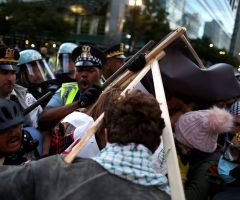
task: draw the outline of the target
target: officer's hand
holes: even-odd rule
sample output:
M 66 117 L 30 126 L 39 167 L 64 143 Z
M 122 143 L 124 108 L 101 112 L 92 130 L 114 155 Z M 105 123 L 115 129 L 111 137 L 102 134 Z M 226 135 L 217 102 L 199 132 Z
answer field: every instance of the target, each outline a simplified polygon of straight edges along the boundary
M 97 85 L 93 85 L 93 86 L 87 89 L 82 93 L 81 92 L 80 97 L 78 103 L 79 107 L 87 107 L 96 101 L 98 97 L 101 93 L 102 91 L 101 87 Z
M 140 54 L 137 59 L 135 59 L 130 65 L 129 63 L 128 69 L 133 72 L 135 72 L 139 71 L 145 66 L 146 62 L 145 58 L 145 54 Z

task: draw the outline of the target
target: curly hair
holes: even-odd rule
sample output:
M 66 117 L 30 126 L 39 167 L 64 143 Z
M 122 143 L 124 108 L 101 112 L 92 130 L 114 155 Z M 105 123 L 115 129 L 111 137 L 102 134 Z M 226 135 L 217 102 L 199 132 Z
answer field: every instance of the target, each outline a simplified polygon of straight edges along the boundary
M 159 104 L 155 98 L 151 95 L 145 94 L 140 91 L 136 91 L 132 93 L 128 93 L 123 97 L 116 98 L 111 100 L 106 108 L 104 118 L 104 124 L 108 131 L 108 141 L 111 143 L 125 144 L 132 143 L 141 144 L 145 146 L 153 152 L 154 152 L 160 143 L 160 137 L 165 126 L 164 120 L 161 117 L 161 112 Z
M 90 107 L 86 110 L 86 114 L 90 115 L 95 121 L 105 110 L 105 109 L 111 100 L 111 99 L 115 99 L 119 97 L 122 90 L 121 88 L 110 88 L 112 89 L 102 92 L 95 104 Z M 101 149 L 105 147 L 106 145 L 106 141 L 104 133 L 104 126 L 102 122 L 100 126 L 98 129 L 95 134 L 95 136 L 99 149 Z

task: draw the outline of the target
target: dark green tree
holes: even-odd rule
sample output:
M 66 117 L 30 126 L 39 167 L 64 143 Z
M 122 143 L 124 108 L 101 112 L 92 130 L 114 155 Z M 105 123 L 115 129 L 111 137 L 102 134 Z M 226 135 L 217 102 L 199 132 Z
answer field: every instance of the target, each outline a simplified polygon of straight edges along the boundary
M 161 0 L 144 0 L 142 8 L 133 7 L 133 8 L 129 7 L 129 15 L 127 16 L 126 21 L 124 28 L 124 32 L 132 35 L 136 41 L 140 41 L 147 42 L 150 40 L 154 40 L 154 41 L 158 42 L 171 31 L 170 30 L 169 24 L 166 18 L 167 14 L 163 9 L 162 9 L 160 4 Z
M 52 11 L 52 7 L 46 6 L 46 3 L 35 3 L 33 4 L 25 3 L 15 0 L 6 3 L 0 4 L 0 31 L 1 35 L 22 36 L 26 38 L 34 40 L 45 39 L 49 39 L 60 40 L 64 39 L 68 37 L 72 29 L 71 25 L 64 20 L 64 15 L 53 10 Z
M 209 47 L 209 44 L 212 43 L 210 39 L 208 37 L 204 37 L 201 39 L 190 40 L 193 47 L 201 59 L 202 59 L 206 66 L 208 65 L 212 65 L 218 63 L 227 63 L 232 65 L 233 66 L 238 68 L 239 64 L 239 62 L 236 57 L 229 53 L 224 49 L 220 49 L 216 47 Z M 226 54 L 224 55 L 220 55 L 219 52 L 222 51 L 226 52 Z

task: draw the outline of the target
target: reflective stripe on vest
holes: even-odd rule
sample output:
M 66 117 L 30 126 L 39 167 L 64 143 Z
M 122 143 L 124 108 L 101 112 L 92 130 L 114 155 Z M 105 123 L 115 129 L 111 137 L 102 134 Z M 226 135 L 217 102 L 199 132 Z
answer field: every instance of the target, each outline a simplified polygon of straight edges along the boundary
M 78 84 L 75 82 L 71 82 L 73 83 L 63 83 L 61 89 L 61 98 L 63 101 L 65 106 L 66 105 L 71 104 L 73 101 L 79 89 Z

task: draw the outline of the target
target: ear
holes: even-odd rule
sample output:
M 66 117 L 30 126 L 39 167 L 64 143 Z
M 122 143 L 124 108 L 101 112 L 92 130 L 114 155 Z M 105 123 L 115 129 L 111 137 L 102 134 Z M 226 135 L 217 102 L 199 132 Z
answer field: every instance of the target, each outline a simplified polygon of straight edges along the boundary
M 104 128 L 104 133 L 105 141 L 107 144 L 108 140 L 108 132 L 106 128 Z

